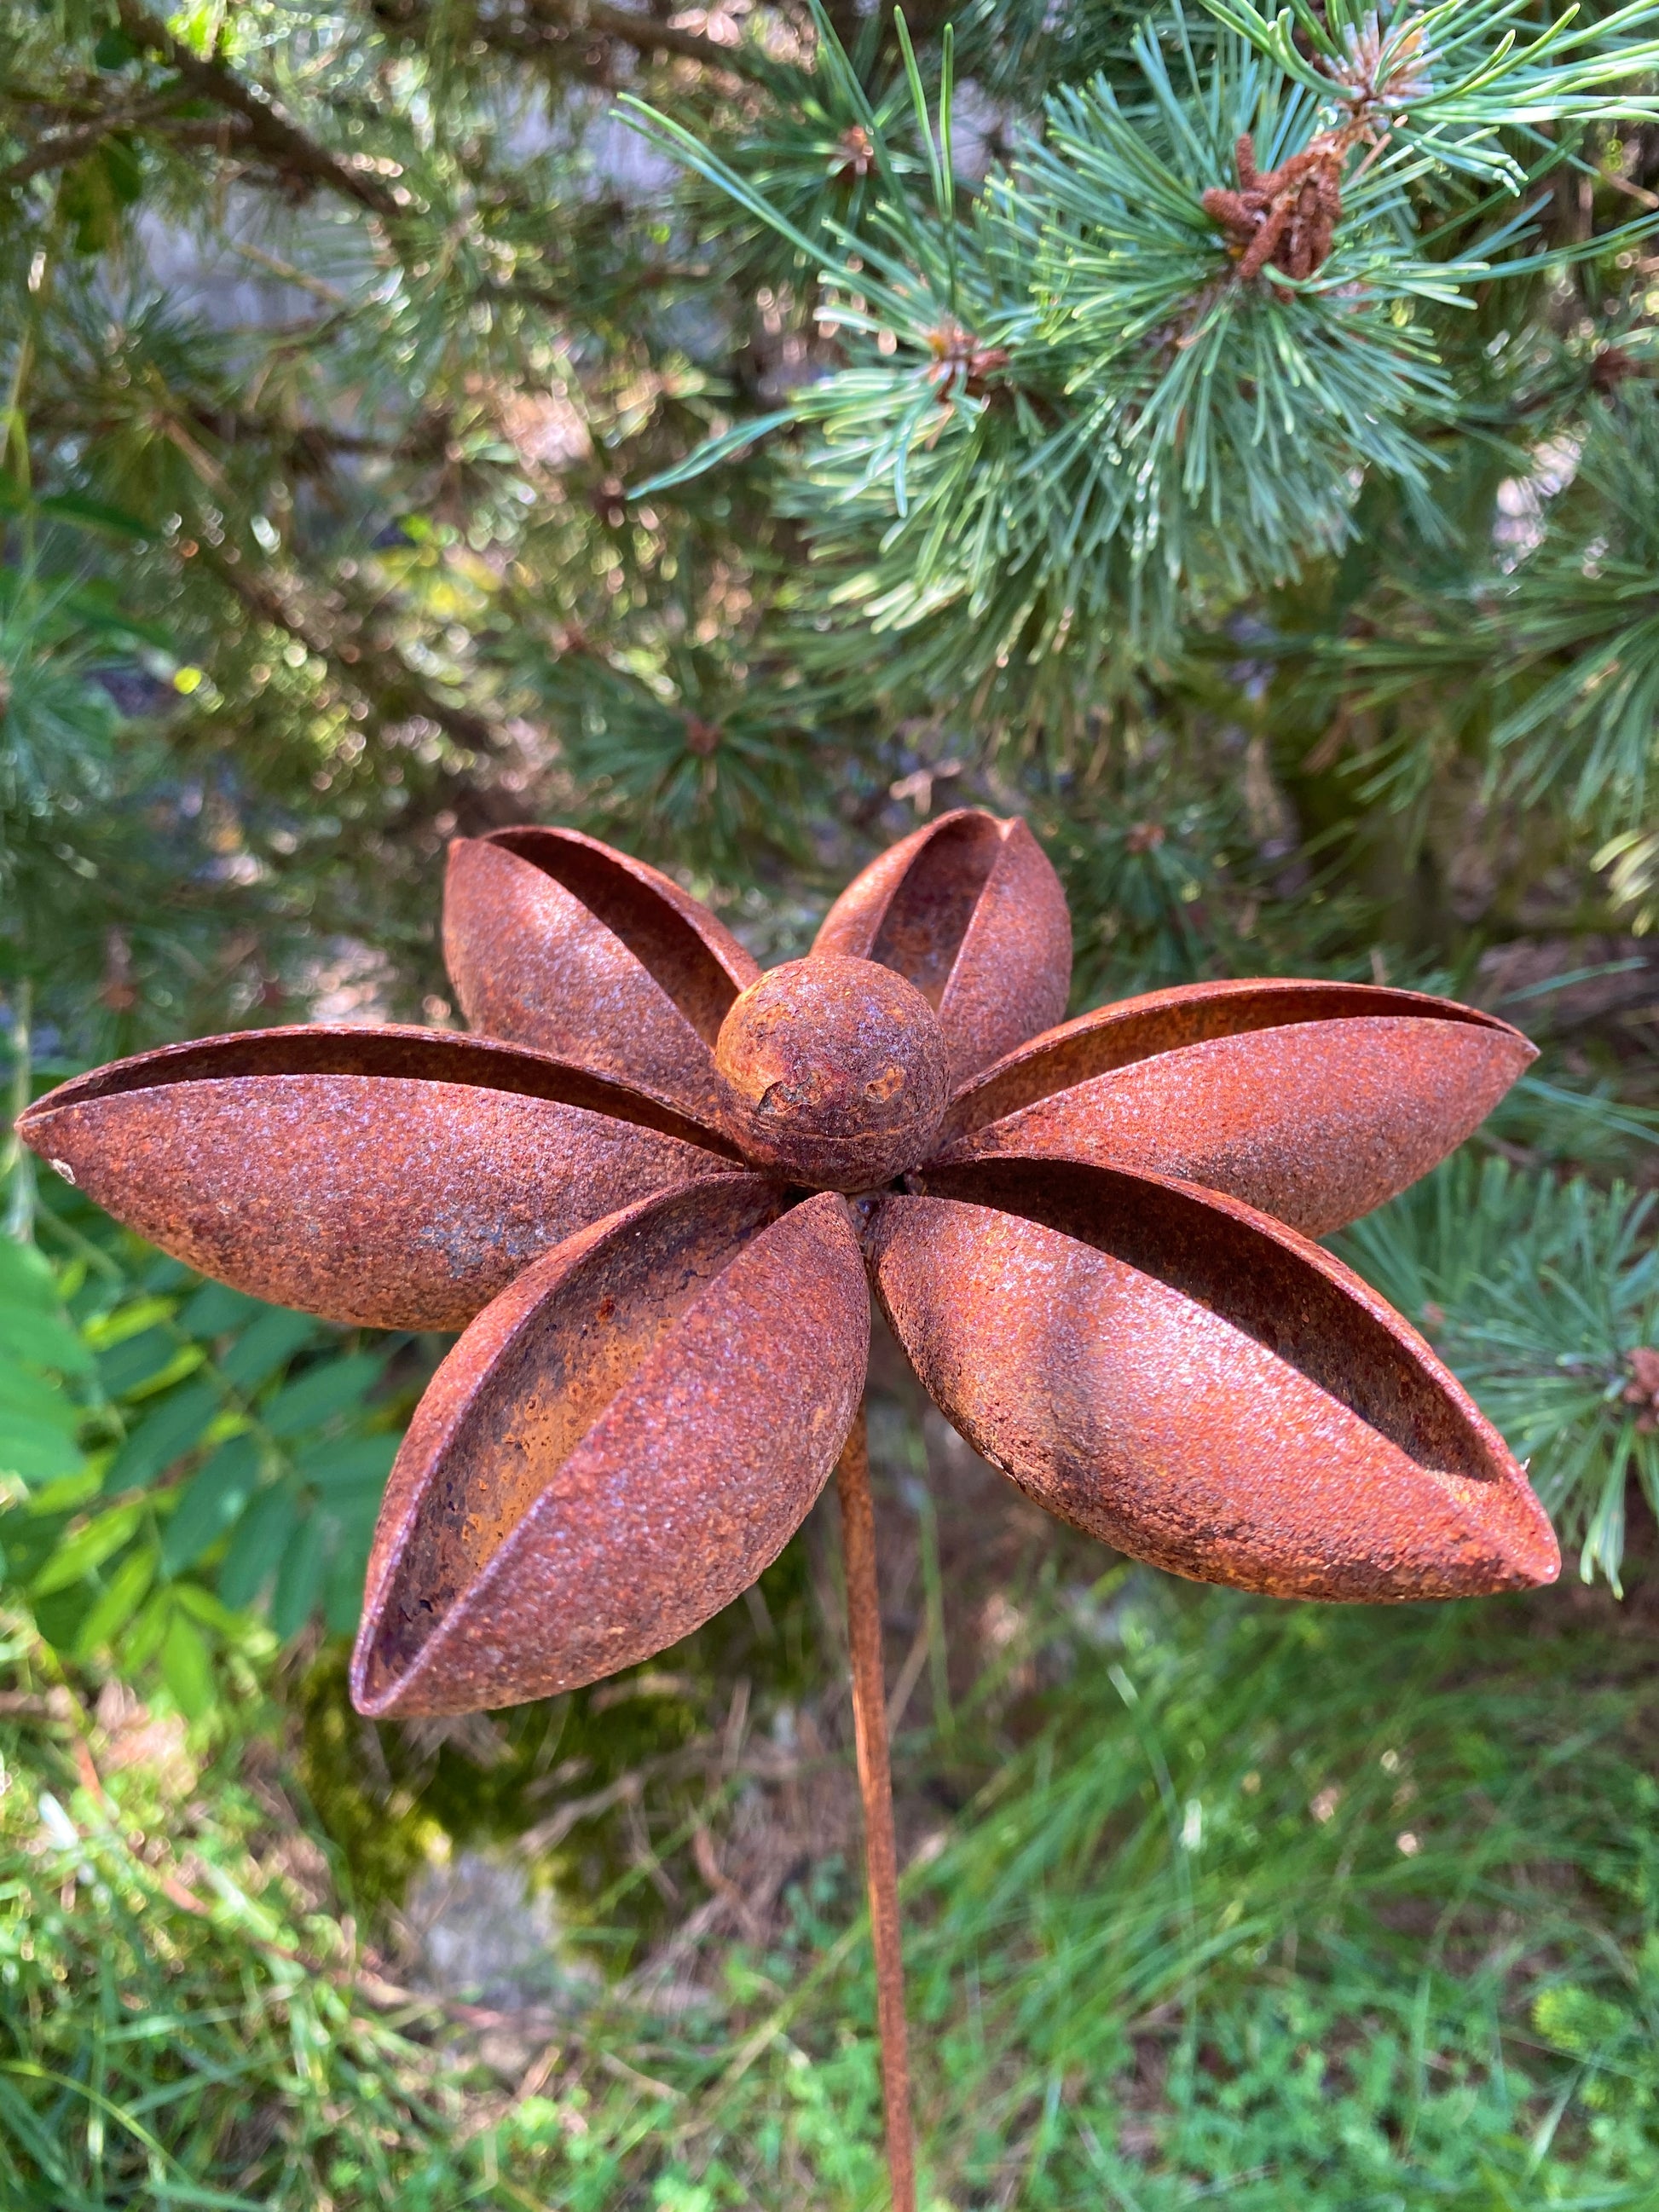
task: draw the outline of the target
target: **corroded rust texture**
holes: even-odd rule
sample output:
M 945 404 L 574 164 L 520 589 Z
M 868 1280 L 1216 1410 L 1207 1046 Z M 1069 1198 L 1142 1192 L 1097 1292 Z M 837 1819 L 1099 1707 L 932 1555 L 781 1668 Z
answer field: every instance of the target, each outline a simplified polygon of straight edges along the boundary
M 837 1466 L 859 1779 L 865 1814 L 866 1875 L 876 1974 L 892 2212 L 915 2212 L 915 2182 L 897 1876 L 873 1513 L 869 1483 L 866 1426 L 860 1407 Z
M 926 1193 L 883 1200 L 871 1243 L 878 1296 L 927 1390 L 975 1447 L 1051 1512 L 1175 1573 L 1285 1596 L 1377 1601 L 1454 1596 L 1547 1582 L 1559 1565 L 1548 1519 L 1497 1435 L 1420 1339 L 1375 1293 L 1329 1255 L 1251 1207 L 1176 1182 L 1100 1167 L 1009 1158 L 927 1174 Z
M 1312 1236 L 1322 1236 L 1370 1210 L 1416 1180 L 1476 1127 L 1535 1055 L 1528 1042 L 1494 1017 L 1421 994 L 1370 987 L 1291 981 L 1243 981 L 1183 986 L 1098 1010 L 1026 1044 L 958 1094 L 949 1113 L 943 1156 L 955 1161 L 1006 1154 L 1115 1163 L 1180 1177 L 1246 1200 Z
M 371 1568 L 352 1684 L 361 1710 L 459 1712 L 550 1693 L 631 1665 L 688 1633 L 748 1587 L 784 1547 L 826 1481 L 861 1398 L 868 1340 L 869 1294 L 846 1201 L 825 1193 L 790 1208 L 775 1183 L 730 1176 L 670 1193 L 609 1218 L 538 1261 L 474 1322 L 441 1366 L 411 1425 L 390 1480 Z
M 868 960 L 821 954 L 775 969 L 740 994 L 726 1018 L 716 1042 L 715 1065 L 729 1087 L 726 1123 L 748 1158 L 803 1183 L 852 1191 L 875 1188 L 927 1153 L 948 1100 L 948 1054 L 939 1022 L 926 998 L 900 975 Z
M 656 870 L 571 830 L 524 827 L 450 844 L 442 931 L 446 959 L 463 1011 L 474 1030 L 532 1046 L 706 1114 L 716 1102 L 710 1049 L 732 1001 L 759 973 L 752 959 L 708 909 Z
M 24 1133 L 52 1165 L 148 1239 L 204 1272 L 272 1301 L 349 1323 L 421 1328 L 461 1328 L 541 1254 L 623 1203 L 735 1167 L 726 1139 L 646 1098 L 533 1053 L 423 1030 L 307 1028 L 246 1034 L 153 1052 L 66 1083 L 32 1110 Z
M 359 1697 L 375 1711 L 418 1713 L 531 1697 L 601 1675 L 675 1639 L 758 1574 L 806 1510 L 847 1437 L 866 1354 L 862 1264 L 941 1410 L 1021 1486 L 1059 1515 L 1174 1571 L 1284 1595 L 1380 1600 L 1510 1589 L 1555 1573 L 1554 1540 L 1518 1468 L 1434 1354 L 1375 1295 L 1308 1241 L 1401 1189 L 1464 1138 L 1533 1056 L 1526 1040 L 1492 1017 L 1423 994 L 1319 981 L 1211 982 L 1150 994 L 1061 1024 L 1070 933 L 1058 880 L 1024 824 L 967 809 L 940 817 L 876 860 L 830 909 L 812 955 L 762 975 L 715 917 L 665 877 L 575 832 L 529 827 L 451 848 L 445 945 L 463 1005 L 495 1037 L 398 1029 L 292 1028 L 167 1048 L 76 1079 L 29 1110 L 21 1133 L 64 1173 L 161 1247 L 251 1291 L 353 1322 L 466 1329 L 412 1425 L 387 1493 L 356 1663 Z
M 868 958 L 903 974 L 937 1011 L 951 1054 L 952 1079 L 959 1085 L 1060 1018 L 1066 1002 L 1072 962 L 1071 924 L 1063 890 L 1052 867 L 1023 820 L 999 820 L 978 810 L 959 810 L 939 817 L 892 847 L 863 872 L 832 906 L 816 939 L 814 951 Z
M 1559 1560 L 1550 1525 L 1504 1445 L 1424 1342 L 1370 1290 L 1310 1241 L 1404 1188 L 1465 1138 L 1534 1056 L 1524 1037 L 1483 1012 L 1412 993 L 1323 981 L 1207 982 L 1123 1002 L 1063 1024 L 1071 936 L 1061 887 L 1025 824 L 967 809 L 933 822 L 874 861 L 830 908 L 811 955 L 763 976 L 714 915 L 665 877 L 572 831 L 526 827 L 451 848 L 444 944 L 475 1037 L 407 1029 L 291 1028 L 166 1048 L 75 1079 L 28 1109 L 19 1133 L 64 1175 L 163 1249 L 253 1293 L 353 1323 L 465 1329 L 413 1420 L 386 1489 L 353 1667 L 354 1696 L 372 1714 L 445 1714 L 569 1689 L 647 1656 L 692 1629 L 754 1581 L 809 1510 L 857 1419 L 867 1349 L 869 1279 L 934 1401 L 980 1450 L 1055 1515 L 1172 1572 L 1281 1595 L 1382 1601 L 1510 1589 L 1553 1579 Z M 863 1767 L 876 1800 L 879 1641 L 854 1617 Z M 854 1610 L 873 1602 L 860 1559 L 857 1470 L 846 1475 Z

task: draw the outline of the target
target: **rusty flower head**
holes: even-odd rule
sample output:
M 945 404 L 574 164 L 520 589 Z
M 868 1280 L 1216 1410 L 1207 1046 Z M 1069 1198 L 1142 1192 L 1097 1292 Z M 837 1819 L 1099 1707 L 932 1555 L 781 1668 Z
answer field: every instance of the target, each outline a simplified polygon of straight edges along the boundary
M 932 822 L 876 860 L 832 907 L 810 957 L 763 974 L 712 914 L 656 871 L 569 830 L 520 828 L 452 846 L 444 924 L 447 963 L 474 1033 L 301 1026 L 166 1048 L 71 1080 L 29 1109 L 21 1133 L 46 1159 L 147 1237 L 210 1275 L 346 1323 L 463 1331 L 418 1408 L 390 1478 L 372 1558 L 352 1686 L 368 1713 L 443 1713 L 558 1692 L 641 1660 L 690 1632 L 754 1581 L 802 1521 L 832 1468 L 860 1402 L 872 1291 L 935 1403 L 975 1447 L 1056 1516 L 1175 1573 L 1283 1595 L 1387 1601 L 1511 1589 L 1552 1579 L 1559 1562 L 1548 1522 L 1501 1440 L 1414 1330 L 1313 1239 L 1377 1204 L 1425 1171 L 1471 1131 L 1533 1056 L 1516 1031 L 1482 1012 L 1408 992 L 1323 981 L 1234 981 L 1163 990 L 1064 1022 L 1071 932 L 1059 880 L 1023 823 L 962 810 Z

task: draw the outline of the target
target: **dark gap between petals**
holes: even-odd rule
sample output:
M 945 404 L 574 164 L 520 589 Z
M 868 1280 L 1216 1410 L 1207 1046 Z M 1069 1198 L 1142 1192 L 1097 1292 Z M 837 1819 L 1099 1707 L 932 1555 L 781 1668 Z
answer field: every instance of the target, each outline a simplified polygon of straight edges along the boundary
M 26 1133 L 30 1121 L 64 1107 L 125 1093 L 198 1081 L 301 1075 L 354 1075 L 385 1079 L 425 1080 L 528 1096 L 601 1114 L 690 1143 L 734 1162 L 741 1156 L 722 1135 L 641 1092 L 523 1048 L 450 1033 L 387 1025 L 371 1028 L 300 1027 L 247 1033 L 162 1048 L 76 1078 L 34 1104 L 18 1125 Z
M 967 812 L 945 823 L 919 849 L 888 904 L 870 949 L 870 958 L 903 975 L 937 1011 L 982 891 L 1003 850 L 1000 824 L 984 813 Z
M 409 1442 L 431 1455 L 433 1468 L 380 1608 L 364 1687 L 377 1700 L 415 1664 L 430 1638 L 558 1477 L 559 1472 L 674 1327 L 750 1243 L 805 1196 L 750 1176 L 703 1183 L 646 1203 L 545 1291 L 537 1283 L 556 1272 L 550 1255 L 487 1309 L 450 1355 L 428 1393 L 430 1439 L 418 1413 Z
M 1053 1043 L 1028 1048 L 958 1094 L 946 1115 L 939 1141 L 942 1146 L 977 1131 L 1013 1112 L 1095 1078 L 1191 1045 L 1268 1030 L 1364 1018 L 1427 1019 L 1509 1033 L 1509 1025 L 1480 1010 L 1382 988 L 1337 983 L 1286 986 L 1267 981 L 1255 987 L 1178 1000 L 1060 1036 Z
M 565 889 L 617 937 L 658 983 L 702 1040 L 711 1047 L 739 988 L 690 921 L 655 890 L 618 864 L 608 853 L 540 827 L 495 832 L 488 841 L 539 869 Z
M 1439 1386 L 1382 1321 L 1301 1254 L 1191 1191 L 1104 1167 L 1011 1159 L 932 1169 L 919 1179 L 926 1195 L 989 1206 L 1072 1236 L 1214 1311 L 1314 1382 L 1424 1468 L 1482 1480 L 1505 1480 L 1508 1471 Z

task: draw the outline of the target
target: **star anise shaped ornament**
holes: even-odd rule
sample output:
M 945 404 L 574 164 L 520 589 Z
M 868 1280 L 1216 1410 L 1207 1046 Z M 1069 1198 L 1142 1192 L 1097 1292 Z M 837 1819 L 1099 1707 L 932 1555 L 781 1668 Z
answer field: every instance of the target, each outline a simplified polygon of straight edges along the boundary
M 1072 948 L 1061 886 L 1024 823 L 964 809 L 928 823 L 870 865 L 830 910 L 811 956 L 763 974 L 713 915 L 659 872 L 571 830 L 526 827 L 451 846 L 445 952 L 472 1036 L 404 1028 L 294 1027 L 163 1048 L 75 1079 L 29 1109 L 20 1133 L 90 1196 L 167 1251 L 240 1288 L 348 1323 L 463 1330 L 416 1413 L 386 1490 L 351 1677 L 356 1704 L 374 1716 L 451 1713 L 569 1690 L 657 1653 L 739 1595 L 777 1555 L 839 1462 L 896 2206 L 913 2202 L 879 1632 L 861 1412 L 872 1288 L 931 1396 L 974 1446 L 1056 1516 L 1173 1572 L 1284 1596 L 1389 1601 L 1515 1589 L 1552 1580 L 1559 1561 L 1548 1520 L 1500 1438 L 1413 1328 L 1311 1240 L 1405 1188 L 1470 1133 L 1534 1056 L 1518 1032 L 1481 1012 L 1407 991 L 1313 981 L 1208 982 L 1150 994 L 1063 1023 Z

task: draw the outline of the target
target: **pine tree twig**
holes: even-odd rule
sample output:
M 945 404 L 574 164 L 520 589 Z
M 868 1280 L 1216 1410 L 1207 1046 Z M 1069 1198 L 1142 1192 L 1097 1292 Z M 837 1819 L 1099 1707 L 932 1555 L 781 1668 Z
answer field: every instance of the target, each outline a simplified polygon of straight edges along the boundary
M 304 290 L 326 306 L 337 309 L 348 308 L 351 304 L 343 292 L 246 240 L 231 240 L 233 252 L 286 283 Z
M 499 752 L 507 741 L 485 718 L 470 709 L 452 705 L 431 690 L 397 653 L 358 637 L 345 645 L 322 634 L 273 583 L 202 549 L 194 558 L 260 621 L 283 630 L 334 670 L 339 680 L 368 700 L 384 720 L 395 721 L 422 716 L 440 727 L 456 742 L 477 752 Z
M 72 165 L 96 149 L 107 137 L 155 123 L 165 117 L 179 96 L 175 89 L 145 101 L 100 110 L 73 127 L 45 132 L 22 156 L 0 173 L 0 185 L 15 186 L 44 172 Z
M 1202 208 L 1227 234 L 1239 256 L 1237 272 L 1241 283 L 1253 280 L 1270 263 L 1299 281 L 1313 275 L 1328 256 L 1341 214 L 1340 161 L 1344 149 L 1340 133 L 1323 133 L 1273 171 L 1263 173 L 1256 170 L 1252 135 L 1240 134 L 1235 149 L 1239 188 L 1212 187 L 1201 194 Z
M 1613 189 L 1634 200 L 1640 205 L 1650 210 L 1659 210 L 1659 196 L 1615 169 L 1605 169 L 1601 173 L 1603 179 Z
M 263 445 L 287 465 L 304 473 L 317 473 L 331 454 L 374 455 L 414 462 L 428 462 L 441 451 L 450 434 L 451 415 L 441 409 L 415 416 L 402 436 L 349 430 L 312 419 L 294 420 L 178 392 L 173 397 L 195 429 L 218 444 L 242 448 Z M 71 435 L 82 419 L 74 408 L 58 401 L 33 409 L 31 421 L 38 434 Z
M 222 62 L 201 58 L 173 36 L 166 26 L 132 0 L 117 0 L 120 28 L 135 46 L 159 55 L 190 92 L 239 117 L 246 126 L 248 142 L 280 172 L 310 189 L 325 185 L 384 220 L 395 220 L 401 210 L 394 194 L 373 177 L 354 168 L 295 125 L 264 91 L 246 82 Z

